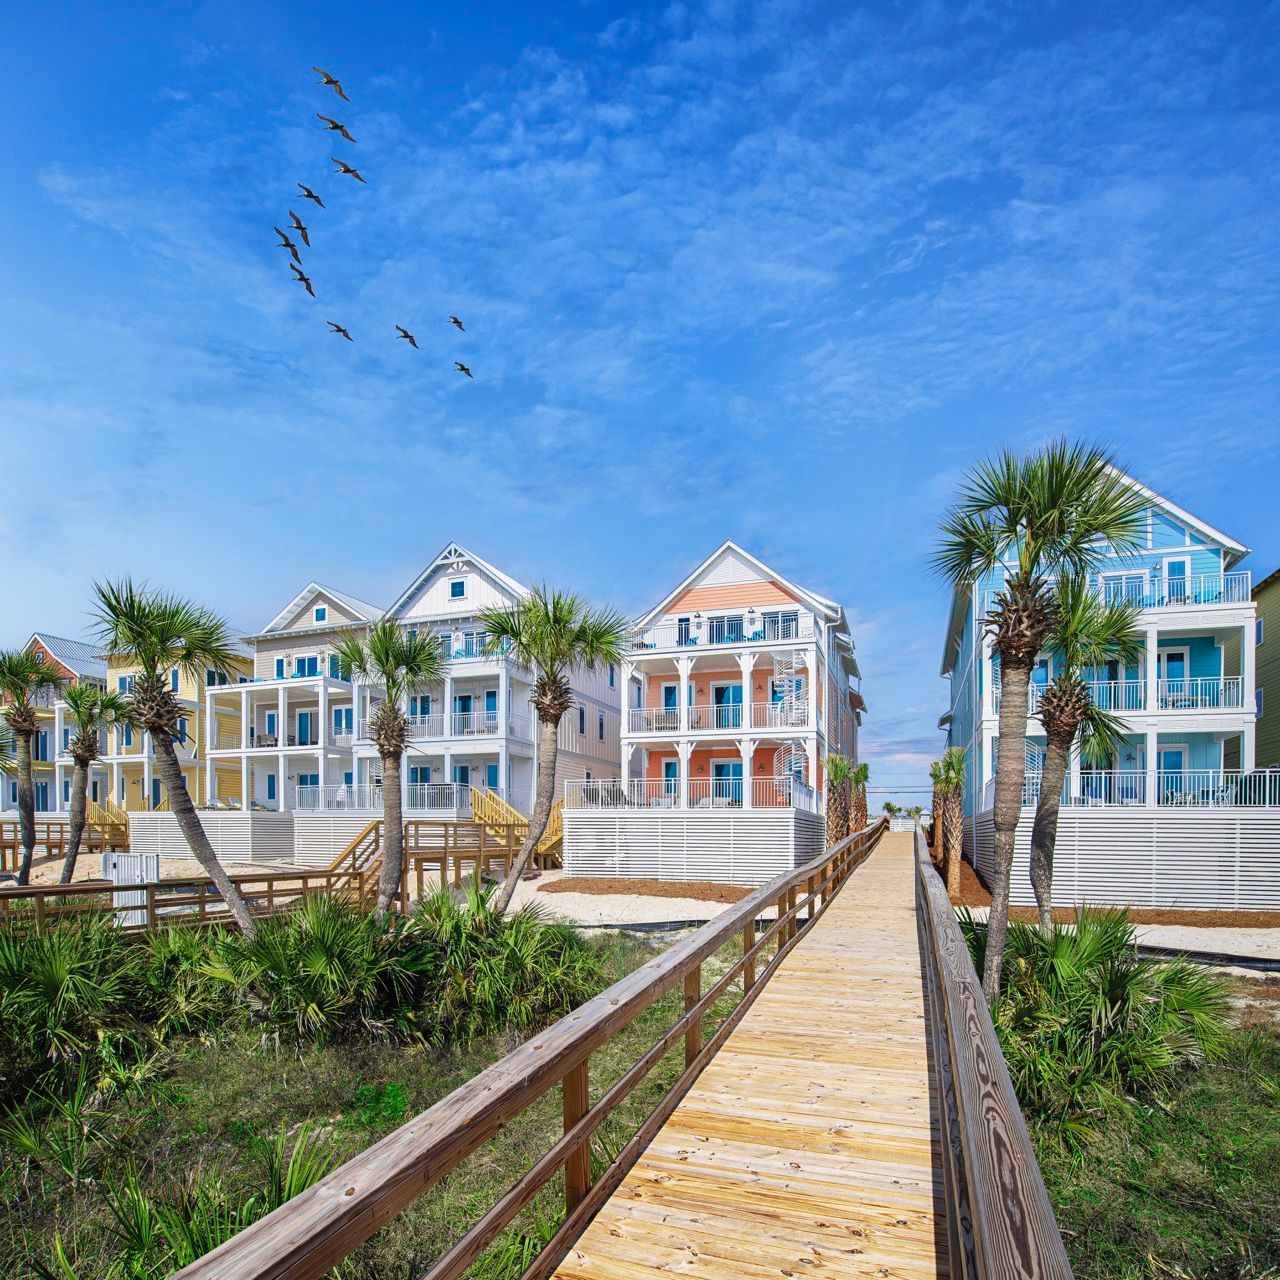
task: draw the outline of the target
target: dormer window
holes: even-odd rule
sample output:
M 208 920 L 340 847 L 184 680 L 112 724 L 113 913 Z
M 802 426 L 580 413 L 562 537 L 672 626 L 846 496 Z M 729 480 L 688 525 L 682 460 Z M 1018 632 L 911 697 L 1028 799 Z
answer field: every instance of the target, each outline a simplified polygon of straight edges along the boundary
M 327 619 L 327 606 L 315 606 L 313 614 L 315 623 L 324 623 Z
M 452 579 L 449 584 L 450 592 L 450 600 L 466 599 L 466 581 L 464 578 Z

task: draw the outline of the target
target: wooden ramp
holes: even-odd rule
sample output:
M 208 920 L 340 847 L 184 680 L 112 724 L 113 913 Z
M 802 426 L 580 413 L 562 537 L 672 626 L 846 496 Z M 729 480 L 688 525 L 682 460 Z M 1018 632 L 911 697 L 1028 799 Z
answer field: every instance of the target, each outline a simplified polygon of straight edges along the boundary
M 942 1160 L 917 924 L 913 835 L 889 834 L 793 950 L 638 1161 L 563 1260 L 555 1274 L 568 1280 L 639 1279 L 657 1270 L 695 1277 L 898 1277 L 908 1280 L 949 1274 Z

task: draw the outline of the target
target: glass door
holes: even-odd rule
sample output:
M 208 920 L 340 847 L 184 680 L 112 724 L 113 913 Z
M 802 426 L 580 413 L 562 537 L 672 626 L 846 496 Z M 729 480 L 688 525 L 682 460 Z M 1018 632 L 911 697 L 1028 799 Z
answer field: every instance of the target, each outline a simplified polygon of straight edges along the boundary
M 663 794 L 668 802 L 674 804 L 679 792 L 679 762 L 677 758 L 663 759 L 662 764 Z
M 742 691 L 742 684 L 718 684 L 713 686 L 714 727 L 718 729 L 731 729 L 741 727 Z
M 736 806 L 742 804 L 742 762 L 738 761 L 713 761 L 712 793 L 713 805 L 723 805 Z
M 1183 604 L 1190 603 L 1189 586 L 1189 563 L 1184 557 L 1165 561 L 1165 595 L 1167 604 Z

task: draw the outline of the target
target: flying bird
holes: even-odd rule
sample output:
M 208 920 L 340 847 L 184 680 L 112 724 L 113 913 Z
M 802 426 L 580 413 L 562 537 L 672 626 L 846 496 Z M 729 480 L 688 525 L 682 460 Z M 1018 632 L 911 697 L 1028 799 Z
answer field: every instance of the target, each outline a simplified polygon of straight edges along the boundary
M 294 273 L 297 281 L 304 285 L 309 295 L 314 298 L 316 296 L 310 279 L 299 268 L 291 262 L 289 265 Z
M 342 326 L 331 321 L 326 321 L 333 333 L 339 334 L 349 341 L 354 341 L 347 329 Z
M 308 229 L 300 220 L 295 212 L 290 209 L 291 228 L 299 233 L 304 245 L 309 248 L 310 244 Z
M 356 143 L 356 139 L 350 134 L 345 125 L 327 116 L 317 113 L 317 118 L 325 122 L 328 130 L 339 132 L 343 138 L 352 143 Z
M 304 198 L 312 200 L 321 208 L 325 207 L 323 201 L 307 186 L 299 182 L 298 186 Z
M 462 321 L 455 315 L 451 315 L 449 318 L 449 322 L 455 326 L 461 331 L 465 331 Z
M 469 367 L 458 361 L 454 362 L 456 369 L 470 378 L 475 377 Z
M 361 174 L 354 168 L 350 166 L 345 162 L 335 157 L 331 157 L 333 163 L 339 167 L 335 172 L 352 176 L 362 183 L 367 183 Z
M 343 100 L 349 102 L 350 100 L 344 91 L 340 82 L 334 77 L 327 72 L 313 65 L 312 70 L 321 77 L 321 82 L 324 86 L 334 88 L 336 94 Z
M 396 325 L 397 333 L 397 340 L 401 339 L 406 340 L 416 349 L 419 349 L 416 340 L 412 334 L 401 326 Z
M 295 262 L 301 265 L 301 259 L 298 252 L 297 245 L 278 227 L 273 227 L 280 239 L 282 244 L 278 247 L 283 247 L 290 251 L 292 257 Z

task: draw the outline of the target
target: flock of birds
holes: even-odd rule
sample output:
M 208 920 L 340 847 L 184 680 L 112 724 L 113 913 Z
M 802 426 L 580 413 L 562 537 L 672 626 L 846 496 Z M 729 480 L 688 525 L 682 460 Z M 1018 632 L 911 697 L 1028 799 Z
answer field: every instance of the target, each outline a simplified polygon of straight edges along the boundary
M 280 240 L 279 246 L 288 252 L 292 260 L 289 264 L 297 283 L 302 284 L 311 298 L 317 297 L 312 282 L 303 269 L 303 263 L 297 242 L 284 230 L 276 226 L 275 231 Z M 351 102 L 338 78 L 318 67 L 312 67 L 322 86 L 331 88 L 342 101 Z M 318 112 L 317 117 L 329 132 L 336 133 L 344 140 L 355 145 L 356 140 L 342 122 Z M 296 233 L 304 248 L 311 248 L 310 230 L 293 210 L 289 210 L 290 232 Z M 367 179 L 357 169 L 338 157 L 332 156 L 335 176 L 349 176 L 367 186 Z M 325 209 L 324 200 L 310 187 L 300 181 L 297 185 L 303 199 L 311 201 L 320 209 Z M 404 340 L 416 350 L 420 348 L 414 335 L 401 325 L 395 324 L 396 340 Z M 346 327 L 329 319 L 329 331 L 351 342 L 355 340 Z M 469 378 L 475 378 L 472 370 L 464 363 L 454 360 L 455 369 Z M 456 315 L 450 315 L 447 322 L 465 333 L 463 321 Z

